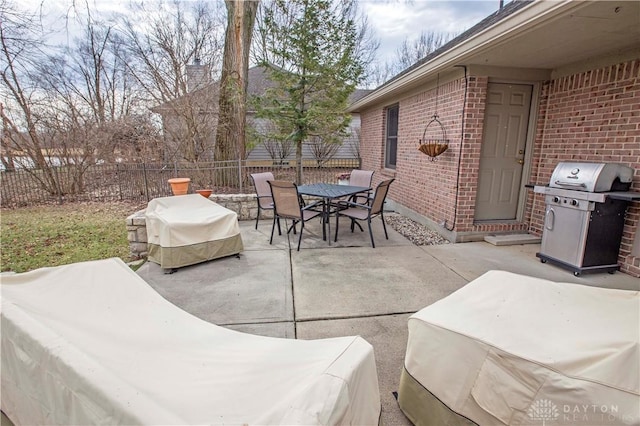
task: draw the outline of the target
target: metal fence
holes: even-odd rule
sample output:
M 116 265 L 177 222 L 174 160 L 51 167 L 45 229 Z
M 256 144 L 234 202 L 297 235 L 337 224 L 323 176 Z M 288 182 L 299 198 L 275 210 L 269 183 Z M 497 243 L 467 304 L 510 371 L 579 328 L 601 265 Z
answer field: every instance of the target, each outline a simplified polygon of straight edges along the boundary
M 55 174 L 63 190 L 61 194 L 50 194 L 38 180 L 44 171 L 37 170 L 0 171 L 0 206 L 5 207 L 21 207 L 38 204 L 86 201 L 129 201 L 146 202 L 154 198 L 171 195 L 171 190 L 167 180 L 176 177 L 189 177 L 191 181 L 189 192 L 193 192 L 197 189 L 212 189 L 214 193 L 253 193 L 254 188 L 249 174 L 267 171 L 273 172 L 276 179 L 295 181 L 297 164 L 296 160 L 279 163 L 267 161 L 235 161 L 204 163 L 106 164 L 90 166 L 78 180 L 77 171 L 60 167 L 55 168 Z M 302 160 L 303 183 L 320 182 L 336 182 L 338 174 L 347 173 L 361 165 L 359 159 L 334 159 L 322 165 L 310 160 Z

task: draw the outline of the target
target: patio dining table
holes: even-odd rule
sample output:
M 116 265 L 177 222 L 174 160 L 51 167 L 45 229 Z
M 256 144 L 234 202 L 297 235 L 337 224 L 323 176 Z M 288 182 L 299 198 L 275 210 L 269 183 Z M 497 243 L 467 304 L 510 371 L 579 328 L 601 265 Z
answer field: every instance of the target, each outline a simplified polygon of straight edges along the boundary
M 327 240 L 327 226 L 329 233 L 329 244 L 331 244 L 330 231 L 330 223 L 329 219 L 332 212 L 331 209 L 331 201 L 360 193 L 371 191 L 371 188 L 367 187 L 321 183 L 313 183 L 315 184 L 299 185 L 298 190 L 299 194 L 304 195 L 321 198 L 322 202 L 323 240 Z

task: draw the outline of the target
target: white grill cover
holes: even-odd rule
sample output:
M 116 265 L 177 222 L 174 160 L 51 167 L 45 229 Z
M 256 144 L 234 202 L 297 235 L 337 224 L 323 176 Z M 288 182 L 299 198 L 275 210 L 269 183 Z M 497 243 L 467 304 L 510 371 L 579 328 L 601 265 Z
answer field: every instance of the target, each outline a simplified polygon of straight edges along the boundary
M 607 289 L 555 282 L 499 271 L 490 271 L 449 296 L 418 312 L 409 319 L 409 338 L 404 367 L 410 375 L 452 410 L 480 424 L 543 424 L 592 425 L 615 424 L 636 425 L 640 423 L 640 297 L 638 292 Z
M 358 336 L 312 341 L 269 338 L 235 332 L 203 321 L 167 302 L 119 259 L 107 259 L 33 271 L 2 278 L 2 410 L 17 424 L 225 424 L 230 425 L 253 424 L 377 424 L 380 408 L 376 369 L 372 347 Z
M 234 254 L 241 252 L 243 248 L 238 221 L 236 213 L 207 199 L 199 194 L 191 194 L 181 196 L 163 197 L 154 199 L 149 202 L 145 213 L 149 253 L 149 259 L 159 264 L 164 268 L 176 268 Z

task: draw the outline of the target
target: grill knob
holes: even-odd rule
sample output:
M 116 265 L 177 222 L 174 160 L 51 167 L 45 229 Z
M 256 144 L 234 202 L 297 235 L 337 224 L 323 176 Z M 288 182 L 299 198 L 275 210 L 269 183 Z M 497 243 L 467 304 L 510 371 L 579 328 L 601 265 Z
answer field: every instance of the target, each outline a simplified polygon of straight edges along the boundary
M 558 203 L 560 202 L 560 198 L 558 196 L 554 196 L 553 198 L 553 202 Z
M 570 202 L 571 205 L 574 206 L 578 206 L 579 203 L 577 199 L 572 199 Z

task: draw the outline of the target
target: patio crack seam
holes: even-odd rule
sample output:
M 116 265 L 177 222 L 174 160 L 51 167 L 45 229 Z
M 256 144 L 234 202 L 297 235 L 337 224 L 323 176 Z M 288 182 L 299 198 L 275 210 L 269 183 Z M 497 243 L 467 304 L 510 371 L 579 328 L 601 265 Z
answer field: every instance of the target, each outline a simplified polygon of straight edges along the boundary
M 294 333 L 294 339 L 297 339 L 297 321 L 296 317 L 295 298 L 294 285 L 293 270 L 292 251 L 289 243 L 289 248 L 288 252 L 289 258 L 290 285 L 291 298 L 292 314 Z M 287 234 L 288 241 L 289 239 Z
M 397 315 L 415 314 L 418 310 L 413 310 L 411 311 L 401 311 L 389 313 L 373 314 L 363 314 L 349 315 L 330 317 L 319 317 L 307 318 L 295 320 L 295 322 L 308 322 L 317 321 L 336 320 L 353 319 L 364 318 L 383 317 Z

